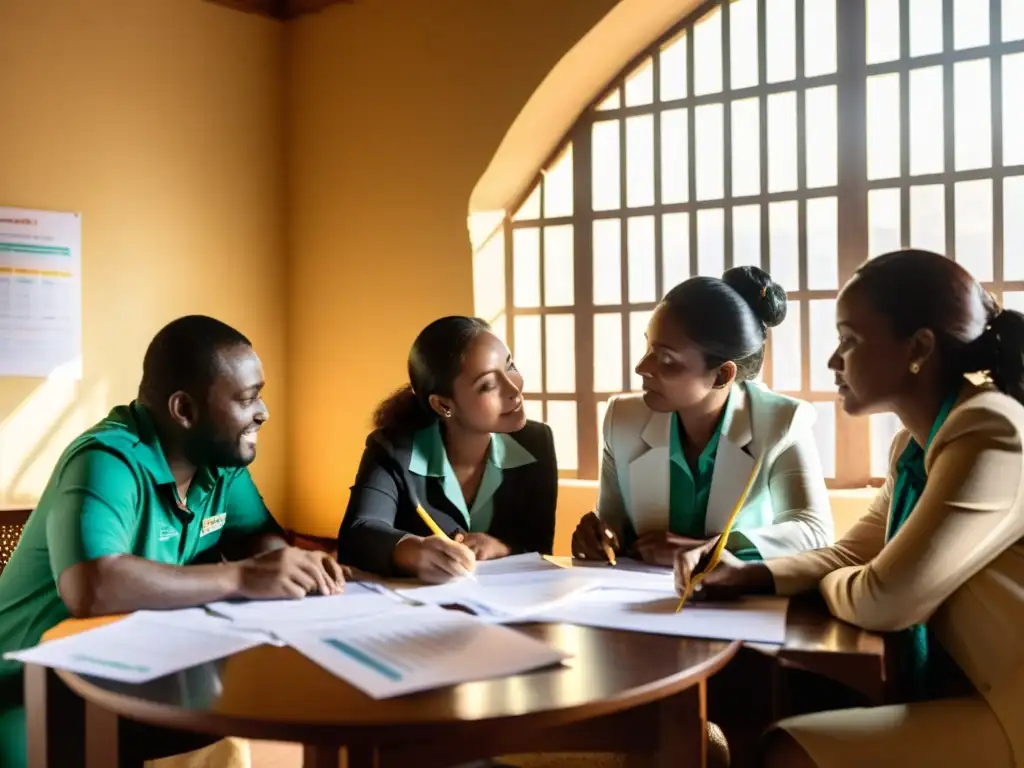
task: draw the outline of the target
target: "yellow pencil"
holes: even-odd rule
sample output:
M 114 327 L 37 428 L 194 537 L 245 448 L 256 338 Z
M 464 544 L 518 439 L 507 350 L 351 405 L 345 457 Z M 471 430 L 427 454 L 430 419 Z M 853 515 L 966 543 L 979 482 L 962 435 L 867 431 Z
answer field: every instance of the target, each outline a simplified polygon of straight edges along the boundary
M 611 566 L 616 566 L 617 564 L 615 554 L 609 543 L 602 536 L 602 546 L 604 550 L 606 557 L 608 561 Z
M 430 530 L 432 534 L 447 541 L 451 541 L 451 539 L 436 523 L 419 503 L 416 503 L 416 510 L 417 513 Z
M 435 522 L 421 505 L 417 501 L 416 506 L 416 511 L 433 535 L 448 541 L 453 541 Z M 465 570 L 464 577 L 474 580 L 476 578 L 472 572 Z
M 754 481 L 761 469 L 763 454 L 757 460 L 742 492 L 734 507 L 712 552 L 707 564 L 701 571 L 691 576 L 687 584 L 682 597 L 677 605 L 676 612 L 680 612 L 696 587 L 707 573 L 711 571 L 717 566 L 727 542 L 728 537 L 741 509 L 745 503 Z

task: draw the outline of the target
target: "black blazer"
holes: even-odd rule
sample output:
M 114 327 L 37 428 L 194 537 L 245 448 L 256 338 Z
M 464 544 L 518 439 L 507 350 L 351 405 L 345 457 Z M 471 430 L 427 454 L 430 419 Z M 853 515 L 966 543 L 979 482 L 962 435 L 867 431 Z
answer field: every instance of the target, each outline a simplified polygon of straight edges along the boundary
M 445 495 L 440 478 L 422 476 L 408 471 L 414 434 L 385 434 L 378 430 L 369 436 L 338 537 L 338 557 L 341 562 L 381 575 L 396 575 L 392 561 L 392 550 L 405 535 L 430 536 L 430 531 L 415 511 L 411 487 L 425 510 L 449 537 L 465 527 L 461 513 Z M 510 436 L 537 459 L 532 463 L 503 470 L 502 482 L 492 498 L 493 515 L 488 534 L 505 543 L 513 553 L 534 552 L 550 554 L 553 546 L 557 492 L 557 468 L 552 431 L 543 423 L 528 421 L 524 428 Z

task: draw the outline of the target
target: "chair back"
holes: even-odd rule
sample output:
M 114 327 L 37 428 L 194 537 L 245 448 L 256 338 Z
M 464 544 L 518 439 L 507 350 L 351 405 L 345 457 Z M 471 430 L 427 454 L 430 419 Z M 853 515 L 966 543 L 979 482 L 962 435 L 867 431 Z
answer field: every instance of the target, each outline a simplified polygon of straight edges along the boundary
M 20 539 L 24 526 L 32 510 L 18 509 L 16 510 L 0 510 L 0 574 L 4 570 Z

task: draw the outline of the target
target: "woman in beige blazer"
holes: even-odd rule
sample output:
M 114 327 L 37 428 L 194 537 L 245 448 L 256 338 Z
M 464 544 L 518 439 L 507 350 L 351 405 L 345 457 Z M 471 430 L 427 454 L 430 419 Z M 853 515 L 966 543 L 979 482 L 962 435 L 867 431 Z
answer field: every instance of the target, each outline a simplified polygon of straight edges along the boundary
M 576 557 L 604 559 L 603 539 L 614 550 L 636 555 L 649 563 L 671 567 L 678 551 L 698 547 L 721 532 L 758 459 L 763 464 L 727 544 L 732 551 L 745 559 L 776 557 L 832 544 L 833 524 L 813 432 L 816 410 L 808 403 L 774 393 L 755 382 L 763 361 L 767 329 L 782 322 L 786 314 L 786 292 L 759 268 L 747 266 L 730 269 L 721 278 L 694 277 L 672 288 L 655 310 L 646 331 L 647 351 L 635 368 L 643 380 L 643 394 L 617 396 L 610 401 L 604 421 L 604 443 L 598 509 L 582 519 L 573 538 L 573 553 Z
M 850 415 L 893 410 L 906 427 L 893 441 L 889 476 L 866 515 L 835 546 L 761 563 L 744 563 L 728 556 L 703 581 L 698 596 L 740 592 L 774 592 L 787 595 L 818 588 L 834 616 L 869 630 L 892 632 L 909 695 L 907 704 L 811 714 L 782 721 L 767 739 L 767 765 L 792 767 L 959 766 L 1003 768 L 1024 765 L 1024 476 L 1024 315 L 1000 308 L 978 282 L 953 261 L 926 251 L 901 251 L 866 262 L 844 288 L 837 302 L 838 347 L 831 360 L 843 406 Z M 676 566 L 677 587 L 683 590 L 702 553 L 681 555 Z M 965 374 L 985 371 L 992 383 L 977 387 L 965 379 Z

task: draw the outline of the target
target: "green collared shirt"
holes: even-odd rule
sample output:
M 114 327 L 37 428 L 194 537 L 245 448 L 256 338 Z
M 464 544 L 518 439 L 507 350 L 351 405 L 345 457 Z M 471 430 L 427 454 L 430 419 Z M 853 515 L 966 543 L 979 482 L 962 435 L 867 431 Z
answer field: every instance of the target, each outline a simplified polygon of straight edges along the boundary
M 489 530 L 493 516 L 493 498 L 502 482 L 504 470 L 523 466 L 535 462 L 536 458 L 510 435 L 496 433 L 491 436 L 490 450 L 480 485 L 471 507 L 466 503 L 461 487 L 446 453 L 439 422 L 415 432 L 408 470 L 423 477 L 439 478 L 446 497 L 460 513 L 469 532 L 485 532 Z
M 698 539 L 705 539 L 705 519 L 714 471 L 716 455 L 724 422 L 732 401 L 731 395 L 720 416 L 713 435 L 697 459 L 695 471 L 690 467 L 683 450 L 683 431 L 678 414 L 672 416 L 670 429 L 670 531 L 678 535 Z
M 895 634 L 893 638 L 893 648 L 900 658 L 900 669 L 906 677 L 910 695 L 918 701 L 943 697 L 943 685 L 950 679 L 960 678 L 960 670 L 936 638 L 927 624 L 917 624 Z M 943 402 L 932 426 L 925 445 L 921 446 L 915 439 L 911 439 L 897 461 L 896 472 L 886 536 L 886 544 L 895 536 L 910 517 L 925 489 L 927 480 L 925 457 L 936 435 L 957 403 L 959 392 L 953 392 Z
M 179 507 L 176 486 L 148 411 L 137 403 L 113 409 L 105 419 L 71 443 L 60 458 L 13 556 L 0 577 L 0 653 L 36 645 L 43 633 L 71 615 L 56 590 L 60 574 L 72 565 L 106 556 L 128 554 L 171 565 L 185 565 L 210 552 L 224 535 L 234 537 L 278 531 L 246 468 L 201 468 L 191 483 L 183 508 Z M 0 676 L 19 672 L 21 665 L 0 660 Z

